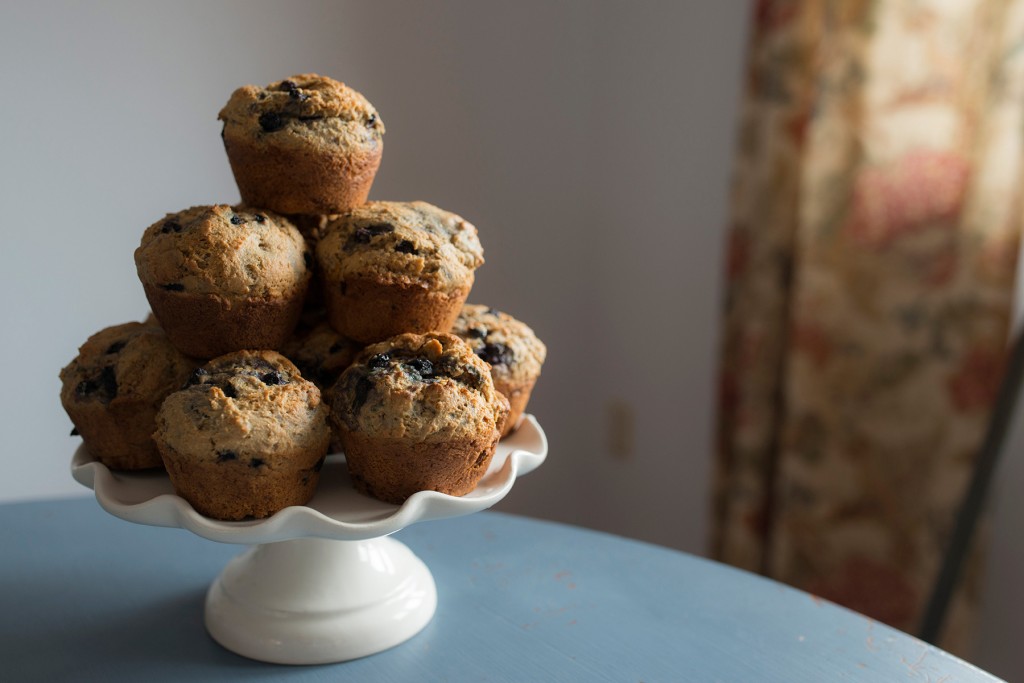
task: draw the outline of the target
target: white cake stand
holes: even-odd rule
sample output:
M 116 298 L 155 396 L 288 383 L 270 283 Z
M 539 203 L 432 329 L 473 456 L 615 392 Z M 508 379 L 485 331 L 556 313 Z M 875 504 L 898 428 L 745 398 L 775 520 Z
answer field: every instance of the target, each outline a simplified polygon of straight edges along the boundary
M 488 472 L 474 491 L 460 498 L 425 490 L 414 494 L 401 506 L 379 502 L 352 489 L 342 454 L 327 457 L 317 491 L 309 505 L 289 507 L 264 520 L 225 522 L 202 517 L 183 499 L 175 495 L 165 472 L 116 473 L 92 459 L 83 446 L 76 451 L 70 468 L 76 481 L 93 489 L 101 507 L 116 517 L 139 524 L 183 528 L 209 540 L 253 546 L 232 560 L 211 586 L 206 597 L 205 624 L 212 637 L 229 650 L 253 659 L 283 664 L 318 664 L 344 661 L 376 653 L 402 643 L 420 631 L 432 618 L 437 604 L 436 588 L 429 569 L 408 547 L 387 536 L 413 523 L 470 514 L 493 506 L 510 491 L 517 477 L 538 467 L 547 455 L 547 439 L 537 420 L 527 414 L 518 430 L 500 442 Z

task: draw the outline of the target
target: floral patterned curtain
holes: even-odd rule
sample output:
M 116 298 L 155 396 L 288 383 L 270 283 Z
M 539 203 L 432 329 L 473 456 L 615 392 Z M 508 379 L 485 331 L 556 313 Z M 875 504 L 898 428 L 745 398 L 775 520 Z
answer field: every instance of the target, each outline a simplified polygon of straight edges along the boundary
M 803 588 L 909 632 L 916 630 L 988 421 L 1006 353 L 1024 196 L 1024 0 L 763 0 L 755 7 L 733 190 L 721 376 L 713 551 L 717 558 Z M 943 645 L 962 653 L 970 635 L 980 563 L 974 560 L 954 606 Z

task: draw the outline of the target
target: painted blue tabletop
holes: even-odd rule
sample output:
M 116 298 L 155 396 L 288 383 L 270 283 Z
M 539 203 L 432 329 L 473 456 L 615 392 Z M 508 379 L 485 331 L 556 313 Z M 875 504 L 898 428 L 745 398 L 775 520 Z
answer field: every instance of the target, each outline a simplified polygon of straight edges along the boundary
M 290 667 L 254 662 L 221 649 L 203 630 L 203 601 L 206 588 L 241 547 L 208 542 L 182 530 L 137 526 L 109 516 L 91 499 L 0 505 L 0 681 L 220 681 L 242 679 L 269 681 L 745 681 L 927 681 L 944 683 L 998 680 L 961 660 L 860 615 L 751 574 L 668 549 L 582 529 L 491 512 L 412 526 L 396 535 L 429 565 L 437 583 L 439 606 L 432 622 L 411 640 L 386 652 L 337 665 Z

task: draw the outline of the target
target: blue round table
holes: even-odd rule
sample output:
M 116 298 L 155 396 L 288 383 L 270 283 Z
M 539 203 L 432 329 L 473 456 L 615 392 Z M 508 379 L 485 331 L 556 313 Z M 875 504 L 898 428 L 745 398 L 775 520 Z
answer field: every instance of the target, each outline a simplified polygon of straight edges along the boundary
M 203 602 L 206 589 L 231 557 L 244 548 L 206 541 L 182 530 L 137 526 L 107 515 L 92 498 L 0 505 L 0 681 L 220 681 L 242 679 L 269 681 L 745 681 L 872 681 L 915 680 L 950 683 L 999 680 L 965 662 L 898 631 L 810 595 L 735 569 L 668 549 L 587 530 L 491 512 L 412 526 L 396 535 L 426 562 L 436 579 L 439 604 L 434 620 L 411 640 L 383 653 L 341 664 L 291 667 L 253 662 L 222 649 L 203 630 Z

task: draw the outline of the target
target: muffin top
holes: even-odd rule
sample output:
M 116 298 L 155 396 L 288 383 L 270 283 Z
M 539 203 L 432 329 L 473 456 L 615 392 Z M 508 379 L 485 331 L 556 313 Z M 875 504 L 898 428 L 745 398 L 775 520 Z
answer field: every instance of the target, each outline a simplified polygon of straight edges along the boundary
M 388 285 L 414 285 L 445 291 L 464 286 L 472 278 L 473 270 L 483 264 L 483 251 L 474 226 L 458 216 L 422 201 L 410 202 L 370 202 L 330 220 L 316 248 L 317 261 L 327 282 L 341 282 L 351 279 L 368 279 Z
M 414 443 L 469 439 L 491 435 L 503 426 L 509 411 L 508 401 L 494 389 L 488 368 L 460 338 L 451 335 L 430 333 L 424 335 L 404 334 L 367 347 L 339 379 L 332 391 L 332 419 L 339 428 L 380 438 L 408 440 Z
M 298 288 L 306 286 L 310 277 L 311 256 L 299 231 L 283 217 L 261 209 L 217 205 L 193 207 L 166 217 L 146 229 L 135 255 L 138 274 L 143 283 L 174 292 L 217 295 L 229 298 L 273 298 L 290 295 Z
M 383 123 L 374 107 L 358 92 L 335 80 L 315 74 L 300 74 L 264 87 L 249 85 L 236 89 L 217 117 L 224 122 L 224 138 L 243 136 L 251 143 L 280 147 L 307 148 L 311 146 L 344 150 L 373 147 L 379 144 L 385 131 Z
M 283 352 L 299 369 L 304 377 L 310 379 L 323 391 L 329 389 L 341 374 L 353 361 L 364 345 L 341 336 L 326 322 L 321 322 L 314 327 L 303 333 L 295 335 L 284 348 Z
M 215 358 L 196 370 L 183 388 L 167 397 L 157 416 L 157 430 L 154 436 L 160 444 L 201 461 L 224 463 L 237 460 L 254 468 L 275 468 L 280 461 L 296 453 L 325 448 L 330 437 L 327 422 L 328 407 L 321 402 L 320 392 L 314 384 L 302 378 L 297 368 L 282 355 L 271 351 L 240 351 Z
M 521 384 L 533 381 L 540 375 L 542 365 L 546 357 L 546 347 L 536 336 L 530 327 L 507 314 L 483 305 L 466 304 L 453 326 L 451 333 L 465 340 L 475 353 L 491 366 L 492 375 L 496 380 L 512 384 Z
M 159 326 L 135 321 L 103 329 L 90 337 L 79 349 L 78 356 L 60 372 L 62 387 L 61 398 L 65 407 L 74 403 L 116 406 L 131 401 L 141 401 L 157 405 L 170 393 L 180 388 L 198 363 L 183 355 L 173 347 Z

